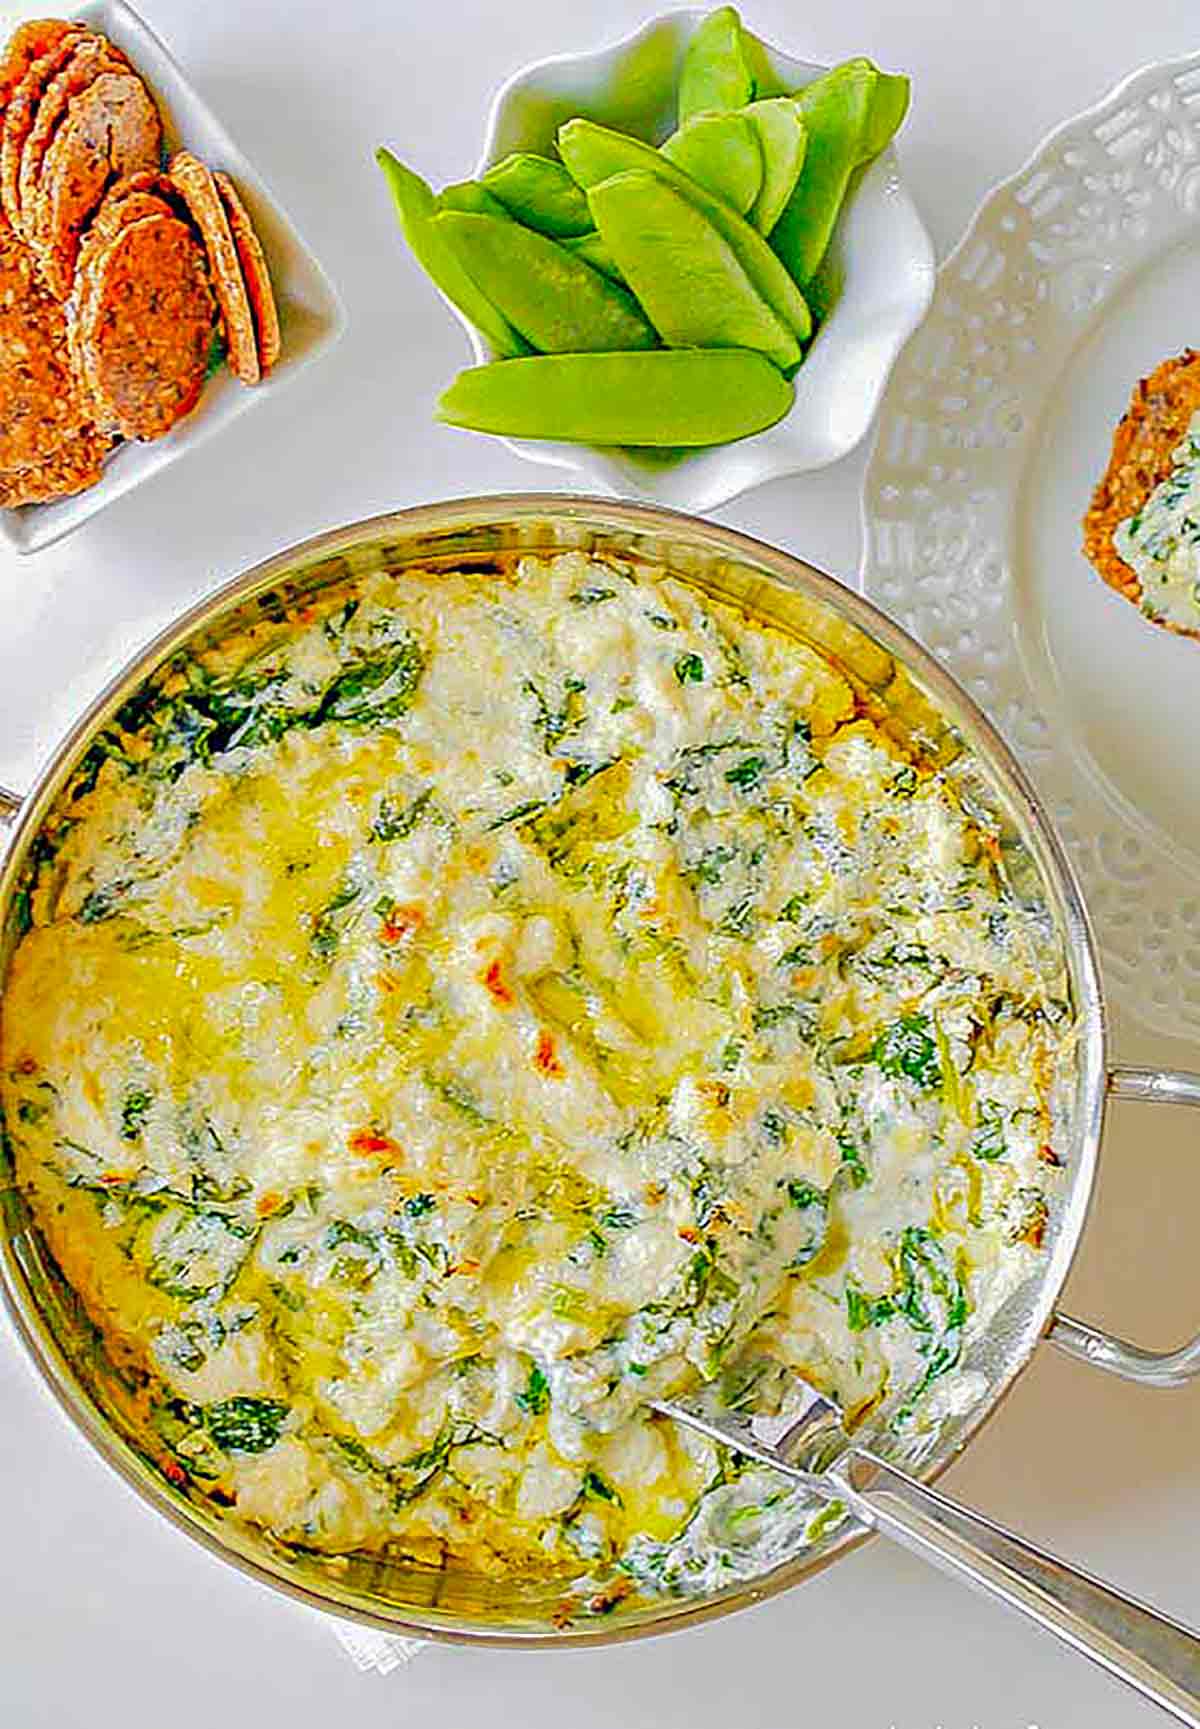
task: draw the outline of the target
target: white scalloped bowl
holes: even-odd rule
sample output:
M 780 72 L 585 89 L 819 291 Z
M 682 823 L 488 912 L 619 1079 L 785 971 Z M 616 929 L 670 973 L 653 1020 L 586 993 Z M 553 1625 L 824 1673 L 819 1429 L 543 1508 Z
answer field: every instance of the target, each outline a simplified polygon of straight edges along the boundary
M 659 456 L 549 441 L 506 439 L 507 447 L 529 460 L 583 475 L 592 486 L 695 513 L 710 510 L 763 481 L 826 466 L 856 447 L 871 424 L 892 366 L 931 303 L 936 272 L 933 245 L 902 179 L 895 151 L 890 147 L 865 170 L 844 209 L 831 244 L 831 262 L 843 285 L 833 309 L 822 325 L 795 380 L 795 402 L 783 421 L 753 437 L 703 451 Z M 613 47 L 540 61 L 515 74 L 501 87 L 493 103 L 477 175 L 514 150 L 551 154 L 558 124 L 580 115 L 660 143 L 675 125 L 675 95 L 683 52 L 704 12 L 691 9 L 664 14 Z M 826 69 L 765 46 L 780 91 L 796 89 Z M 495 356 L 458 313 L 480 363 Z

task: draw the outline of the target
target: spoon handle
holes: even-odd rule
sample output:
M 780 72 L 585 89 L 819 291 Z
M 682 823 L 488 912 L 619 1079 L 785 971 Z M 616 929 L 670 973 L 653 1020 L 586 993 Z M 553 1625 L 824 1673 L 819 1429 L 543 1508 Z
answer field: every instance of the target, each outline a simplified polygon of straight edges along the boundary
M 1197 1634 L 924 1485 L 864 1449 L 853 1448 L 829 1474 L 856 1517 L 943 1570 L 1016 1609 L 1192 1728 L 1200 1729 L 1200 1638 Z

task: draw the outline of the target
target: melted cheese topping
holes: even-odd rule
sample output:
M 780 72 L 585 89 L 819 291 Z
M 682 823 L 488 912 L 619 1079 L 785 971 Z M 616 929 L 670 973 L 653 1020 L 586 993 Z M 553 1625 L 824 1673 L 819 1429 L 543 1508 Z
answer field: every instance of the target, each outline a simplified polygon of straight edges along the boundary
M 899 1428 L 931 1422 L 968 1340 L 1036 1261 L 1049 1205 L 1051 1083 L 1070 1023 L 1058 945 L 1006 887 L 994 838 L 969 821 L 945 784 L 860 716 L 846 680 L 814 651 L 656 572 L 567 555 L 497 574 L 375 576 L 170 668 L 99 741 L 44 834 L 0 1027 L 0 1101 L 19 1176 L 53 1252 L 118 1356 L 150 1372 L 147 1422 L 164 1469 L 220 1494 L 281 1539 L 332 1552 L 383 1549 L 520 1574 L 618 1576 L 646 1588 L 707 1587 L 751 1537 L 820 1534 L 767 1475 L 643 1410 L 645 1400 L 718 1376 L 742 1391 L 770 1365 L 797 1368 L 859 1414 L 881 1407 Z

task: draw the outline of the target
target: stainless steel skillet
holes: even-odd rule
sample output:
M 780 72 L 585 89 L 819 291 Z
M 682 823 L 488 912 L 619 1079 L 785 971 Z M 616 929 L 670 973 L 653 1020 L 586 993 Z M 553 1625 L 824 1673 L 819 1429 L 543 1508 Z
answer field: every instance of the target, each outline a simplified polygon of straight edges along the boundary
M 1078 1033 L 1072 1069 L 1059 1091 L 1057 1141 L 1067 1161 L 1039 1273 L 1019 1290 L 964 1357 L 963 1370 L 981 1376 L 982 1396 L 918 1447 L 887 1432 L 863 1437 L 879 1459 L 930 1482 L 963 1449 L 1045 1338 L 1097 1367 L 1158 1388 L 1176 1385 L 1200 1373 L 1200 1338 L 1160 1356 L 1058 1313 L 1057 1301 L 1085 1224 L 1108 1097 L 1200 1104 L 1200 1076 L 1112 1067 L 1093 940 L 1076 882 L 1049 821 L 1003 741 L 966 694 L 923 649 L 868 602 L 811 566 L 737 533 L 667 511 L 553 494 L 458 500 L 405 511 L 333 531 L 270 559 L 211 596 L 146 647 L 78 721 L 26 797 L 0 796 L 0 825 L 11 829 L 0 874 L 0 984 L 17 935 L 21 888 L 43 821 L 96 735 L 112 716 L 175 651 L 218 637 L 278 605 L 280 594 L 298 595 L 376 568 L 489 568 L 519 552 L 581 548 L 596 555 L 652 562 L 803 637 L 836 660 L 881 722 L 921 747 L 999 824 L 1009 877 L 1055 921 L 1065 951 Z M 859 1527 L 838 1531 L 771 1569 L 698 1597 L 626 1601 L 606 1613 L 563 1614 L 561 1594 L 544 1586 L 372 1557 L 327 1558 L 287 1548 L 242 1525 L 188 1484 L 167 1481 L 126 1413 L 91 1331 L 54 1266 L 0 1153 L 0 1286 L 33 1363 L 79 1428 L 142 1498 L 224 1559 L 278 1590 L 384 1630 L 440 1639 L 531 1647 L 601 1644 L 685 1626 L 761 1599 L 816 1572 L 865 1535 Z

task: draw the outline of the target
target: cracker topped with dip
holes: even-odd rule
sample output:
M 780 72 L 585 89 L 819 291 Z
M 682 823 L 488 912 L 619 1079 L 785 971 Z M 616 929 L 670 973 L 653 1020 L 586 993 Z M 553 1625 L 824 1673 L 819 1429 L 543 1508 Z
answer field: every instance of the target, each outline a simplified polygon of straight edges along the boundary
M 1115 431 L 1111 459 L 1083 521 L 1085 554 L 1105 582 L 1135 604 L 1149 620 L 1177 634 L 1200 637 L 1200 352 L 1190 349 L 1162 363 L 1137 385 L 1130 405 Z

